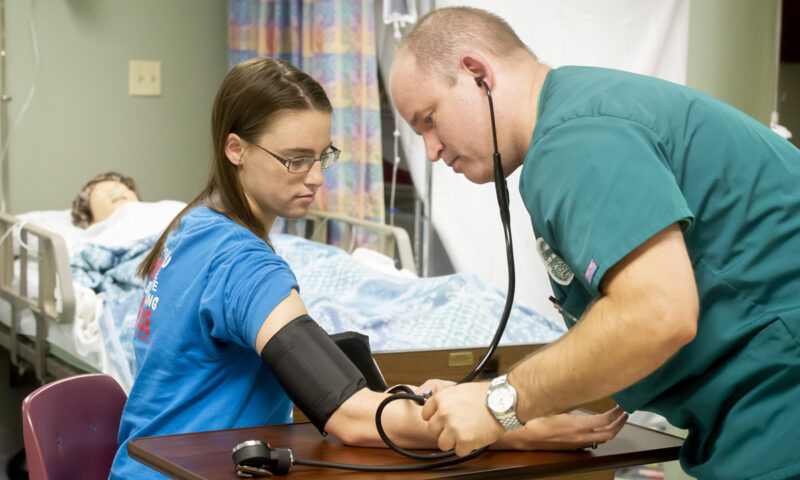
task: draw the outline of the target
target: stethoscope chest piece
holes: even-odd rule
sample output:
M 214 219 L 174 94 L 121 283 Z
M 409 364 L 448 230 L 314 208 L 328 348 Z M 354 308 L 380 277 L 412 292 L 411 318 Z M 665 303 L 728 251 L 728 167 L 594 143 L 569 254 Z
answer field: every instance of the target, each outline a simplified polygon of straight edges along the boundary
M 233 449 L 232 454 L 236 472 L 238 476 L 245 478 L 260 476 L 284 475 L 289 472 L 293 461 L 292 454 L 289 449 L 273 449 L 267 442 L 259 440 L 249 440 L 236 445 Z

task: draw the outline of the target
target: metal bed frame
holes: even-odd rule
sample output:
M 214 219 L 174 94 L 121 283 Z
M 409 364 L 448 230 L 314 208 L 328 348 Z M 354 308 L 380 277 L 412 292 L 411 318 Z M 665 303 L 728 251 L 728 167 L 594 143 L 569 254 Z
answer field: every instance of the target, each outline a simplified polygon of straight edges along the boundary
M 20 223 L 12 214 L 0 213 L 0 237 L 6 238 L 0 246 L 0 298 L 10 304 L 11 310 L 10 327 L 0 323 L 0 345 L 8 350 L 12 364 L 33 366 L 38 379 L 44 381 L 47 375 L 58 378 L 75 373 L 75 368 L 63 361 L 50 355 L 47 340 L 49 322 L 68 323 L 73 321 L 75 313 L 75 298 L 69 262 L 69 257 L 64 240 L 60 236 L 35 225 L 25 225 L 19 228 L 19 239 L 24 243 L 35 237 L 38 242 L 37 258 L 38 290 L 36 295 L 28 291 L 28 275 L 29 253 L 26 248 L 20 248 L 16 259 L 13 247 L 13 240 L 10 230 Z M 36 320 L 36 337 L 32 340 L 18 333 L 21 316 L 25 310 L 30 310 Z M 15 275 L 14 266 L 15 260 L 19 261 L 19 279 L 14 286 Z M 56 287 L 62 304 L 60 312 L 56 307 Z

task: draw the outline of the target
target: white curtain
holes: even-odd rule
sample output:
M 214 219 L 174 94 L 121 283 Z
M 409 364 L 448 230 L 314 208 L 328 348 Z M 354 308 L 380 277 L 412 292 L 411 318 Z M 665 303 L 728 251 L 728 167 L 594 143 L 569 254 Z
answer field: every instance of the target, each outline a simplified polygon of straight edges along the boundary
M 565 65 L 587 65 L 608 67 L 655 76 L 681 84 L 685 83 L 688 35 L 689 0 L 527 0 L 477 0 L 465 1 L 435 0 L 435 7 L 466 5 L 492 11 L 505 19 L 542 62 L 554 67 Z M 473 272 L 503 290 L 508 285 L 503 236 L 493 185 L 474 185 L 439 161 L 433 164 L 431 216 L 433 224 L 445 247 L 456 270 Z M 521 200 L 518 189 L 519 169 L 507 179 L 511 200 L 512 231 L 516 266 L 516 302 L 530 307 L 553 319 L 561 319 L 547 299 L 551 292 L 546 271 L 536 251 L 530 220 Z M 396 114 L 404 153 L 416 188 L 424 199 L 426 155 L 422 141 Z M 379 64 L 386 80 L 395 46 L 391 26 L 385 27 L 376 11 Z M 424 1 L 416 4 L 420 16 L 430 10 L 432 2 Z

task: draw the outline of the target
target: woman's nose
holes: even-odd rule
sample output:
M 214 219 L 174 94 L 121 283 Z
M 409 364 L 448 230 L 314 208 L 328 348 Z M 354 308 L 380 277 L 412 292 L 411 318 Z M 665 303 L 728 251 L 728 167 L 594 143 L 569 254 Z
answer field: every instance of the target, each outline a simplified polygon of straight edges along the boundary
M 315 161 L 312 165 L 310 170 L 306 173 L 305 180 L 304 178 L 306 184 L 319 186 L 323 184 L 324 178 L 322 172 L 322 167 L 320 161 Z

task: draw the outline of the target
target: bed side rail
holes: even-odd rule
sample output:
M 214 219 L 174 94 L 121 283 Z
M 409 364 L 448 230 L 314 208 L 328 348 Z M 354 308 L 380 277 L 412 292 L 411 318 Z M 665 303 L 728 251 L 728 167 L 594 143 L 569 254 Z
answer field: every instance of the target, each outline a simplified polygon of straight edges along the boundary
M 336 222 L 344 226 L 344 244 L 351 246 L 346 250 L 352 250 L 356 233 L 360 231 L 378 235 L 378 244 L 380 252 L 396 260 L 399 268 L 406 269 L 416 273 L 415 263 L 408 234 L 403 228 L 357 218 L 338 213 L 310 210 L 306 216 L 305 230 L 302 234 L 305 238 L 322 243 L 327 243 L 328 233 L 328 227 L 332 222 Z M 289 220 L 288 224 L 290 233 L 297 234 L 295 222 Z
M 36 321 L 35 354 L 22 347 L 25 357 L 34 356 L 34 359 L 25 358 L 35 366 L 38 379 L 44 378 L 47 365 L 47 329 L 49 321 L 68 323 L 74 321 L 75 311 L 75 297 L 69 263 L 69 256 L 63 238 L 54 233 L 32 224 L 23 224 L 14 216 L 7 213 L 0 213 L 0 236 L 3 240 L 0 246 L 0 299 L 5 300 L 10 306 L 11 315 L 8 335 L 0 335 L 11 355 L 11 361 L 16 365 L 21 351 L 21 340 L 18 335 L 20 318 L 25 310 L 30 310 Z M 38 293 L 29 292 L 28 273 L 35 254 L 35 273 L 38 277 Z M 13 248 L 15 237 L 21 242 L 16 256 Z M 57 309 L 56 287 L 61 301 L 61 310 Z M 31 245 L 36 238 L 36 249 L 26 247 Z M 20 267 L 15 272 L 15 262 Z

